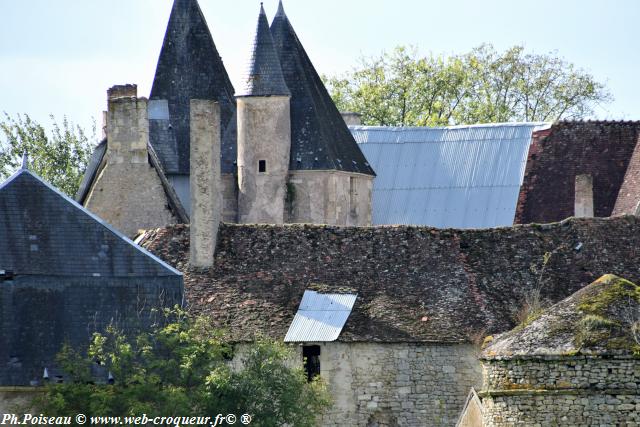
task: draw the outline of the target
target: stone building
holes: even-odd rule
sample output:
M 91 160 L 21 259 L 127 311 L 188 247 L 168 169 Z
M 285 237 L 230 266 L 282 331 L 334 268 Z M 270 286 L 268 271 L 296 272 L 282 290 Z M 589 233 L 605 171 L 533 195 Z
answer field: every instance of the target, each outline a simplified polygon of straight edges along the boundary
M 39 385 L 46 367 L 52 381 L 58 373 L 55 358 L 66 341 L 77 349 L 87 345 L 93 332 L 100 331 L 111 322 L 128 331 L 150 324 L 153 308 L 181 304 L 183 296 L 182 274 L 143 249 L 28 170 L 25 163 L 22 169 L 0 185 L 0 331 L 0 410 L 6 411 L 5 404 L 12 399 L 6 388 Z
M 526 168 L 517 206 L 515 223 L 544 223 L 558 221 L 571 216 L 589 216 L 604 217 L 623 214 L 636 214 L 640 197 L 638 182 L 640 175 L 640 122 L 624 121 L 583 121 L 577 122 L 558 122 L 549 129 L 535 133 L 528 156 Z
M 371 224 L 371 195 L 374 172 L 362 153 L 326 90 L 290 23 L 281 3 L 270 28 L 264 10 L 260 12 L 253 51 L 244 86 L 236 95 L 196 0 L 175 0 L 169 21 L 149 101 L 138 100 L 139 107 L 125 110 L 136 116 L 113 124 L 116 103 L 111 101 L 107 121 L 106 148 L 98 148 L 77 199 L 91 210 L 131 235 L 141 228 L 163 226 L 184 220 L 172 193 L 176 194 L 186 214 L 190 212 L 190 100 L 197 99 L 217 101 L 220 109 L 221 159 L 221 188 L 224 220 L 229 222 L 252 223 L 319 223 L 362 226 Z M 119 132 L 121 123 L 138 125 L 138 153 L 129 161 L 122 162 L 121 156 L 111 155 L 121 143 Z M 159 166 L 140 172 L 146 150 L 156 154 Z M 163 193 L 157 174 L 170 184 Z M 138 198 L 138 188 L 150 194 Z
M 466 424 L 486 427 L 524 425 L 551 425 L 574 426 L 597 425 L 632 425 L 640 422 L 640 361 L 637 356 L 640 346 L 637 335 L 637 327 L 640 320 L 640 287 L 614 275 L 605 275 L 547 310 L 524 325 L 494 338 L 488 337 L 488 344 L 482 354 L 484 385 L 480 394 L 481 404 L 476 400 L 466 407 L 482 413 L 482 423 Z
M 189 249 L 195 244 L 187 224 L 148 231 L 141 239 L 141 245 L 185 273 L 185 302 L 191 311 L 209 316 L 213 324 L 227 331 L 241 358 L 243 346 L 259 335 L 289 341 L 298 351 L 300 367 L 304 357 L 314 360 L 314 371 L 326 379 L 337 404 L 322 419 L 323 425 L 349 425 L 360 426 L 387 425 L 423 426 L 454 425 L 465 404 L 469 389 L 482 390 L 483 384 L 478 345 L 484 336 L 507 331 L 516 326 L 515 314 L 521 309 L 529 293 L 539 288 L 543 300 L 553 302 L 562 300 L 610 270 L 637 281 L 640 277 L 637 267 L 640 255 L 635 249 L 640 243 L 640 219 L 630 216 L 607 219 L 574 219 L 544 226 L 532 225 L 482 230 L 462 230 L 404 226 L 364 228 L 306 225 L 245 225 L 221 224 L 210 269 L 190 269 Z M 316 329 L 332 331 L 317 337 L 295 319 L 314 306 L 318 316 L 309 319 L 326 318 L 322 303 L 303 304 L 305 294 L 312 292 L 333 302 L 348 316 L 339 319 L 335 313 Z M 542 277 L 540 273 L 546 253 L 551 253 Z

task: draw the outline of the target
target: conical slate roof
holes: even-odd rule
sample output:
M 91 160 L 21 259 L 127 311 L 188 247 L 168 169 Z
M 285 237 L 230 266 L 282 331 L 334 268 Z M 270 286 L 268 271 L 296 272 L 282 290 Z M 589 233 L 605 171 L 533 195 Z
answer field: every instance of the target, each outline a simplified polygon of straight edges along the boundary
M 277 13 L 270 27 L 271 32 L 279 57 L 285 82 L 291 93 L 291 143 L 290 170 L 340 170 L 375 175 L 373 170 L 360 150 L 338 110 L 332 100 L 291 25 L 280 2 Z
M 236 157 L 236 111 L 233 87 L 214 42 L 197 0 L 175 0 L 173 6 L 158 63 L 150 97 L 149 113 L 150 123 L 150 140 L 160 159 L 167 174 L 189 174 L 189 151 L 190 131 L 189 120 L 191 99 L 206 99 L 219 101 L 221 109 L 222 137 L 222 173 L 232 173 Z
M 284 80 L 277 52 L 274 45 L 265 11 L 261 3 L 252 57 L 248 67 L 247 74 L 245 78 L 245 86 L 238 96 L 258 96 L 281 95 L 291 95 Z
M 633 283 L 609 273 L 565 299 L 540 313 L 531 315 L 523 324 L 508 332 L 488 340 L 488 346 L 483 350 L 482 359 L 493 359 L 527 358 L 545 356 L 558 356 L 582 354 L 591 355 L 622 355 L 637 354 L 640 350 L 640 344 L 637 340 L 637 324 L 640 320 L 640 287 Z

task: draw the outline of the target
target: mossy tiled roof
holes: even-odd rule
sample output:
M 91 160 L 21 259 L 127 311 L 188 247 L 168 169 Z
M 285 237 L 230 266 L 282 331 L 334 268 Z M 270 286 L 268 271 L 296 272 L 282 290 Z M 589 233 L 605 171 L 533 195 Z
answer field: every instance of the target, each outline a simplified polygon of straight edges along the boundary
M 530 318 L 514 329 L 493 339 L 489 339 L 483 353 L 483 358 L 523 358 L 541 356 L 556 356 L 581 354 L 592 355 L 634 355 L 640 353 L 640 336 L 638 328 L 640 327 L 640 287 L 629 281 L 611 274 L 607 274 L 567 298 L 538 314 L 532 314 Z

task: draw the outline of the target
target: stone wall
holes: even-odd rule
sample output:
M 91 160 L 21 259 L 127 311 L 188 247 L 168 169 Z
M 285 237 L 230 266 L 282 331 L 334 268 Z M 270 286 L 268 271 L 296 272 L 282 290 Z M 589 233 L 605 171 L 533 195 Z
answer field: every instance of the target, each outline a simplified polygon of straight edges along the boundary
M 515 223 L 547 223 L 561 220 L 574 215 L 575 185 L 575 176 L 580 175 L 591 175 L 593 180 L 593 193 L 594 213 L 595 217 L 607 217 L 611 215 L 628 166 L 638 140 L 640 122 L 558 122 L 549 130 L 542 131 L 540 136 L 535 135 L 530 149 L 516 213 Z
M 372 195 L 373 177 L 367 175 L 335 171 L 292 171 L 289 176 L 285 209 L 287 223 L 302 223 L 359 226 L 370 226 L 372 221 Z
M 237 158 L 238 178 L 238 219 L 240 223 L 261 223 L 282 224 L 284 220 L 284 208 L 287 176 L 289 167 L 289 158 L 291 149 L 290 96 L 249 97 L 237 97 L 238 117 L 238 154 Z M 259 169 L 262 163 L 264 170 Z
M 38 397 L 42 393 L 41 389 L 33 387 L 0 387 L 0 423 L 4 414 L 23 414 L 28 413 L 33 399 Z M 21 420 L 23 419 L 19 416 Z
M 588 388 L 605 389 L 640 388 L 640 360 L 625 358 L 617 358 L 605 359 L 597 357 L 580 356 L 576 357 L 499 360 L 491 361 L 483 370 L 484 385 L 486 389 L 493 390 L 547 389 Z
M 578 356 L 528 359 L 492 360 L 484 362 L 484 391 L 480 394 L 483 398 L 483 419 L 485 427 L 523 425 L 576 425 L 617 425 L 640 422 L 640 361 L 632 358 L 606 358 Z
M 128 97 L 109 100 L 107 152 L 94 182 L 85 200 L 84 206 L 129 237 L 134 237 L 139 230 L 174 224 L 180 222 L 171 210 L 164 188 L 157 172 L 149 162 L 147 149 L 148 135 L 147 100 L 143 98 Z
M 637 394 L 603 393 L 568 393 L 522 393 L 514 392 L 509 394 L 484 397 L 483 402 L 484 409 L 483 416 L 484 427 L 537 426 L 541 427 L 548 426 L 630 426 L 640 424 L 640 398 Z
M 481 368 L 476 356 L 477 347 L 470 345 L 442 345 L 403 343 L 352 343 L 330 342 L 312 344 L 321 346 L 320 361 L 321 377 L 327 382 L 334 404 L 321 418 L 320 426 L 450 426 L 454 425 L 465 403 L 470 387 L 479 387 L 482 381 Z M 249 347 L 241 345 L 236 348 L 236 356 L 232 365 L 240 370 L 243 353 Z M 302 367 L 302 345 L 295 345 L 297 358 L 290 363 L 294 367 Z

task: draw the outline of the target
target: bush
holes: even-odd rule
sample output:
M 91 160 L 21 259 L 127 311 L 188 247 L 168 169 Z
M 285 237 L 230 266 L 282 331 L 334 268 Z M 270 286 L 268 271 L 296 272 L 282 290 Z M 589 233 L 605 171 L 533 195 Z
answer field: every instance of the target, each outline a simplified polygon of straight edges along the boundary
M 205 317 L 193 317 L 180 310 L 167 311 L 166 322 L 131 338 L 112 326 L 103 334 L 95 332 L 87 350 L 81 353 L 65 346 L 58 356 L 58 363 L 66 375 L 64 384 L 48 384 L 45 394 L 37 403 L 41 412 L 51 416 L 71 416 L 80 413 L 90 416 L 209 416 L 219 414 L 249 414 L 252 418 L 251 425 L 264 426 L 290 425 L 301 426 L 315 426 L 316 416 L 329 406 L 330 400 L 323 381 L 307 382 L 302 368 L 290 368 L 288 364 L 293 358 L 292 350 L 283 344 L 262 339 L 251 346 L 240 370 L 233 370 L 229 362 L 233 355 L 232 349 L 220 331 L 213 329 Z M 113 384 L 108 384 L 108 378 L 113 378 Z

